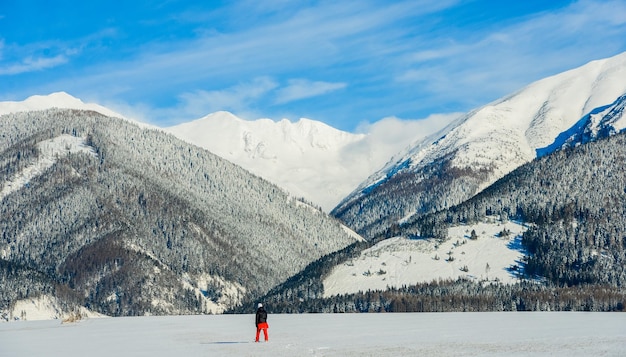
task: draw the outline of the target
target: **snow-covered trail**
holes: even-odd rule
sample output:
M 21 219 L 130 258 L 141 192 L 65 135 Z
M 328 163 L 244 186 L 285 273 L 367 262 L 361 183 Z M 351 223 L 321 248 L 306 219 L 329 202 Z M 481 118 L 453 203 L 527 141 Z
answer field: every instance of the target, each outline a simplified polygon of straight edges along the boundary
M 0 356 L 56 356 L 71 357 L 150 356 L 280 356 L 623 356 L 626 349 L 626 314 L 622 313 L 417 313 L 269 315 L 270 343 L 254 343 L 254 317 L 250 315 L 224 315 L 87 319 L 77 323 L 61 324 L 58 320 L 4 323 L 0 323 Z

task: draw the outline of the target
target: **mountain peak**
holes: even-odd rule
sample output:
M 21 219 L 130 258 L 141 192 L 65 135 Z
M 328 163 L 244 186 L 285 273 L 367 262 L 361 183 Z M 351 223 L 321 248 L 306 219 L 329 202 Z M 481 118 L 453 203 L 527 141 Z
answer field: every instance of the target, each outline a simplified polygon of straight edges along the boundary
M 54 92 L 47 95 L 33 95 L 27 98 L 25 101 L 39 102 L 48 100 L 53 101 L 60 103 L 72 103 L 77 104 L 75 103 L 85 104 L 81 100 L 71 95 L 64 91 L 60 91 L 58 92 Z
M 59 91 L 46 95 L 33 95 L 22 101 L 10 101 L 0 102 L 0 115 L 11 113 L 42 110 L 54 108 L 89 110 L 94 111 L 107 116 L 124 118 L 122 115 L 100 105 L 93 103 L 86 103 L 79 99 L 63 91 Z
M 210 114 L 200 119 L 165 129 L 182 139 L 206 149 L 270 181 L 278 184 L 296 197 L 303 197 L 327 210 L 331 209 L 357 185 L 384 162 L 373 162 L 368 157 L 360 156 L 355 159 L 354 149 L 349 153 L 347 148 L 364 140 L 367 135 L 344 132 L 321 122 L 301 117 L 296 123 L 284 118 L 278 121 L 266 118 L 249 121 L 241 119 L 231 113 L 222 111 Z M 350 154 L 350 159 L 344 156 Z
M 217 120 L 232 121 L 239 121 L 243 120 L 241 119 L 232 113 L 227 111 L 216 111 L 218 112 L 211 113 L 203 117 L 196 120 L 195 121 Z
M 362 235 L 371 237 L 404 217 L 443 209 L 468 199 L 519 166 L 536 158 L 538 149 L 550 145 L 558 135 L 570 128 L 585 115 L 596 109 L 607 105 L 626 92 L 626 52 L 614 57 L 591 62 L 577 68 L 534 82 L 517 92 L 472 111 L 437 136 L 414 147 L 392 164 L 371 176 L 340 204 L 333 213 Z M 398 196 L 398 192 L 407 192 L 397 199 L 390 199 L 387 195 Z

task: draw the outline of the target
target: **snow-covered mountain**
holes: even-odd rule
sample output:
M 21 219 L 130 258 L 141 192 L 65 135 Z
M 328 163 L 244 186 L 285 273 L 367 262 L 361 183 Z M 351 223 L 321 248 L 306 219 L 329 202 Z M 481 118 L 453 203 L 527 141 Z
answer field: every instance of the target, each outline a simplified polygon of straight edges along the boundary
M 276 122 L 269 119 L 261 119 L 254 121 L 243 120 L 228 112 L 217 112 L 197 120 L 165 129 L 184 140 L 208 150 L 282 187 L 297 197 L 302 197 L 327 211 L 331 209 L 360 183 L 387 161 L 389 157 L 377 154 L 376 149 L 365 134 L 354 134 L 338 130 L 318 121 L 303 118 L 294 123 L 286 119 Z
M 583 117 L 597 109 L 609 105 L 626 92 L 626 52 L 610 58 L 591 62 L 583 66 L 533 83 L 517 92 L 471 112 L 438 133 L 422 141 L 365 181 L 336 208 L 333 213 L 364 236 L 372 237 L 386 231 L 395 224 L 412 215 L 435 211 L 457 204 L 471 197 L 516 168 L 537 157 L 537 149 L 550 146 L 560 134 L 569 129 Z
M 376 134 L 356 134 L 338 130 L 318 121 L 303 118 L 296 122 L 284 119 L 277 122 L 270 119 L 260 119 L 253 121 L 243 120 L 228 112 L 217 112 L 199 119 L 164 129 L 181 139 L 210 151 L 281 187 L 296 197 L 301 197 L 328 212 L 370 175 L 384 165 L 394 154 L 410 145 L 415 139 L 420 137 L 434 125 L 442 127 L 432 123 L 424 126 L 406 124 L 397 119 L 389 118 L 374 124 Z M 108 108 L 94 103 L 86 103 L 64 92 L 58 92 L 47 95 L 34 95 L 23 101 L 10 101 L 0 102 L 0 114 L 34 111 L 55 108 L 89 110 L 113 117 L 126 119 L 142 127 L 156 129 L 156 126 L 128 119 Z M 446 122 L 450 120 L 442 117 L 437 121 Z
M 537 156 L 544 156 L 556 150 L 579 145 L 618 133 L 626 129 L 626 117 L 624 117 L 624 110 L 626 106 L 626 93 L 610 105 L 600 107 L 594 110 L 577 122 L 574 126 L 560 134 L 553 143 L 546 147 L 537 149 Z
M 6 114 L 0 120 L 0 229 L 0 315 L 7 315 L 17 301 L 50 294 L 66 312 L 80 306 L 108 315 L 215 313 L 235 305 L 243 298 L 262 294 L 301 270 L 313 261 L 355 242 L 359 238 L 337 220 L 295 199 L 277 186 L 206 150 L 190 144 L 160 130 L 146 128 L 124 119 L 104 116 L 91 110 L 50 109 Z
M 81 100 L 72 96 L 65 92 L 57 92 L 47 95 L 34 95 L 22 101 L 8 101 L 0 102 L 0 115 L 11 113 L 33 111 L 49 109 L 53 108 L 89 110 L 97 112 L 106 116 L 124 118 L 121 114 L 115 112 L 110 109 L 94 103 L 85 103 Z
M 470 304 L 443 311 L 477 311 L 483 308 L 501 310 L 503 304 L 492 304 L 494 300 L 508 303 L 518 300 L 517 309 L 554 309 L 553 297 L 560 294 L 554 288 L 564 286 L 571 287 L 573 295 L 584 296 L 573 309 L 591 310 L 606 286 L 619 294 L 626 279 L 626 256 L 622 237 L 626 236 L 626 205 L 624 158 L 626 154 L 626 133 L 622 132 L 565 150 L 559 150 L 521 166 L 467 201 L 435 213 L 412 217 L 393 229 L 394 237 L 380 240 L 373 246 L 360 243 L 353 249 L 346 249 L 320 259 L 267 296 L 262 300 L 280 306 L 282 312 L 301 312 L 321 306 L 326 308 L 313 311 L 380 311 L 380 305 L 387 311 L 440 311 L 423 309 L 431 296 L 439 300 L 433 306 L 443 306 L 448 309 L 455 305 L 453 295 L 463 290 L 458 301 L 474 301 Z M 301 302 L 300 297 L 318 300 Z M 478 302 L 481 296 L 486 297 L 485 304 Z M 620 303 L 615 310 L 623 310 L 624 303 Z M 495 279 L 506 284 L 493 284 Z

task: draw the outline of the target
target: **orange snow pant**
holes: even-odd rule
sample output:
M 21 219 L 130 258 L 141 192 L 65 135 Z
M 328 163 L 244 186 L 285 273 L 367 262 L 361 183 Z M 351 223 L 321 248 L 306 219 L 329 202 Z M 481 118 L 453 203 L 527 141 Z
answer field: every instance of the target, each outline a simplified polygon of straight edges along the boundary
M 255 341 L 258 342 L 259 342 L 259 337 L 261 330 L 263 330 L 265 341 L 268 341 L 268 331 L 267 331 L 269 327 L 267 323 L 268 322 L 262 322 L 257 325 L 256 337 Z

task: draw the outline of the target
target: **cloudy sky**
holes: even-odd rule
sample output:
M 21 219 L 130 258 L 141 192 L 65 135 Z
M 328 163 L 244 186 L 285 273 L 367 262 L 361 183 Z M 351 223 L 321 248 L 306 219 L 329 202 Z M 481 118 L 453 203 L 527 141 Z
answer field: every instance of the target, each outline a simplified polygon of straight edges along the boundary
M 164 127 L 191 120 L 224 109 L 246 119 L 268 118 L 297 120 L 300 116 L 322 121 L 337 128 L 353 132 L 387 117 L 404 119 L 445 118 L 447 113 L 465 112 L 517 90 L 534 81 L 626 50 L 626 0 L 534 0 L 518 1 L 478 0 L 340 1 L 287 0 L 183 1 L 63 1 L 1 0 L 0 5 L 0 100 L 22 100 L 31 95 L 64 91 L 87 102 L 96 102 L 131 117 Z

